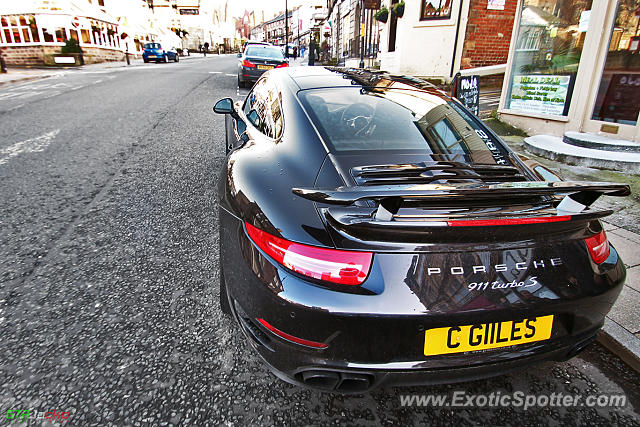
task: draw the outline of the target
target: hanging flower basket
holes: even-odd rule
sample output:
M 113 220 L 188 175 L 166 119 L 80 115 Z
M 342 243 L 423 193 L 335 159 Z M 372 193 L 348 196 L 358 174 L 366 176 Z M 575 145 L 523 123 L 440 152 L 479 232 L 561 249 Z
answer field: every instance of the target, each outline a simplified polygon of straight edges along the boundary
M 387 22 L 389 14 L 389 10 L 385 7 L 382 7 L 380 10 L 375 13 L 374 18 L 380 22 L 385 23 Z
M 404 1 L 400 1 L 400 2 L 392 6 L 392 15 L 396 16 L 396 17 L 400 18 L 404 15 L 405 7 L 405 3 Z

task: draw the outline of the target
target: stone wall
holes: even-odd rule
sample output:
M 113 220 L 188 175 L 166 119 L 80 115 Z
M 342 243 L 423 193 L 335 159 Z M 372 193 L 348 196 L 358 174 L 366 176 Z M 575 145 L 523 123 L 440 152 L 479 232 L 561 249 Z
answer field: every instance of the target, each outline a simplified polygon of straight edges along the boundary
M 60 52 L 61 46 L 55 46 L 39 45 L 37 46 L 10 46 L 2 47 L 2 53 L 7 65 L 21 66 L 34 65 L 49 65 L 53 64 L 53 55 Z M 85 64 L 97 63 L 111 61 L 123 61 L 125 57 L 124 53 L 118 50 L 93 47 L 82 47 L 84 55 Z

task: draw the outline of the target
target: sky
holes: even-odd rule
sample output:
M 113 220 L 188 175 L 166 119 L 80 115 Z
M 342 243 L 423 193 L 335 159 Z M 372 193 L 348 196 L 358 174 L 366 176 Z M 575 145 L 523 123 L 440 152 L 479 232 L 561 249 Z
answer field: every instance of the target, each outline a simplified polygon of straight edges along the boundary
M 272 17 L 280 11 L 284 12 L 285 8 L 285 0 L 230 0 L 229 3 L 231 16 L 238 17 L 243 15 L 245 9 L 249 11 L 254 10 L 260 10 L 264 9 L 265 13 L 265 17 Z M 304 2 L 300 0 L 287 0 L 288 7 L 291 8 Z

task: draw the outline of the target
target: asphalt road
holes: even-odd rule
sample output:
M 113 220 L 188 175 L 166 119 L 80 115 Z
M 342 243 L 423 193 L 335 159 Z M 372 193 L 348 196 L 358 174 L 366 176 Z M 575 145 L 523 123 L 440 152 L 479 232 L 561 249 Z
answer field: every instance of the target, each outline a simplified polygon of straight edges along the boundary
M 210 107 L 221 97 L 239 98 L 235 75 L 235 56 L 217 56 L 164 64 L 153 64 L 95 72 L 73 71 L 48 79 L 0 89 L 0 343 L 0 413 L 23 409 L 70 412 L 66 425 L 274 425 L 392 424 L 573 425 L 637 424 L 640 407 L 640 377 L 597 344 L 570 362 L 542 364 L 530 370 L 486 380 L 446 386 L 383 389 L 359 396 L 341 396 L 306 390 L 278 381 L 250 349 L 237 326 L 221 314 L 218 304 L 218 274 L 216 184 L 224 155 L 223 118 L 213 114 Z M 400 394 L 451 395 L 456 390 L 473 394 L 508 393 L 581 395 L 622 394 L 628 399 L 625 407 L 519 407 L 407 407 L 401 405 Z

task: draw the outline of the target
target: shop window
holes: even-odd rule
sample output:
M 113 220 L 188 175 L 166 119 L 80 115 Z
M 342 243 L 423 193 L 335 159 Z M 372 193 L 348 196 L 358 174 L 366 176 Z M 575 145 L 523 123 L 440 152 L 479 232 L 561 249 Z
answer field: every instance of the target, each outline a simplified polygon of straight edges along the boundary
M 30 28 L 32 41 L 37 43 L 40 42 L 40 38 L 38 32 L 37 27 L 33 26 Z
M 575 81 L 591 11 L 592 0 L 549 0 L 542 2 L 535 0 L 524 0 L 518 26 L 518 33 L 512 63 L 511 76 L 506 105 L 508 109 L 527 113 L 549 115 L 566 116 L 570 105 Z
M 29 29 L 27 28 L 22 28 L 22 41 L 26 43 L 31 41 L 30 38 Z
M 12 31 L 14 42 L 15 43 L 21 43 L 22 41 L 20 36 L 20 32 L 17 28 L 13 28 Z
M 0 25 L 4 27 L 8 27 L 8 22 L 6 18 L 2 17 L 1 19 L 0 17 Z
M 20 16 L 19 19 L 19 24 L 22 26 L 26 26 L 28 25 L 26 20 L 24 16 Z
M 77 41 L 79 40 L 77 31 L 75 30 L 71 30 L 69 31 L 71 39 Z
M 56 41 L 58 42 L 62 42 L 63 43 L 67 41 L 67 37 L 66 32 L 64 28 L 59 28 L 55 30 Z
M 43 29 L 43 34 L 44 42 L 54 42 L 54 36 L 45 29 Z
M 451 8 L 453 0 L 421 0 L 421 7 L 420 20 L 448 19 L 451 18 Z
M 12 43 L 10 30 L 9 29 L 5 29 L 3 30 L 4 34 L 5 42 L 9 44 L 10 43 Z
M 90 44 L 91 42 L 91 38 L 89 30 L 85 29 L 83 29 L 82 28 L 81 33 L 82 42 L 86 44 Z
M 640 24 L 640 17 L 636 15 L 636 11 L 640 10 L 640 1 L 619 2 L 614 24 L 612 29 L 607 56 L 602 73 L 592 117 L 593 120 L 597 120 L 632 125 L 636 125 L 640 108 L 640 40 L 638 28 Z

